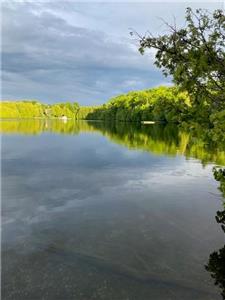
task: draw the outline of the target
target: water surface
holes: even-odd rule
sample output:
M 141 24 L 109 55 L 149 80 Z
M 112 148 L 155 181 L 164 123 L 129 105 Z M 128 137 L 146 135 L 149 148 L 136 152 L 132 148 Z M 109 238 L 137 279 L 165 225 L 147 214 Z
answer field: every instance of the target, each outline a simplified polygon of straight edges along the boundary
M 2 299 L 74 299 L 78 300 L 105 299 L 132 299 L 136 300 L 159 299 L 220 299 L 220 291 L 214 285 L 209 273 L 205 269 L 210 253 L 222 247 L 224 243 L 224 236 L 215 220 L 216 211 L 221 209 L 222 197 L 217 189 L 218 183 L 213 179 L 212 168 L 215 164 L 225 165 L 225 152 L 220 149 L 206 148 L 203 142 L 180 130 L 175 126 L 116 124 L 105 124 L 100 122 L 70 121 L 64 123 L 60 121 L 25 120 L 21 121 L 2 121 L 2 248 Z

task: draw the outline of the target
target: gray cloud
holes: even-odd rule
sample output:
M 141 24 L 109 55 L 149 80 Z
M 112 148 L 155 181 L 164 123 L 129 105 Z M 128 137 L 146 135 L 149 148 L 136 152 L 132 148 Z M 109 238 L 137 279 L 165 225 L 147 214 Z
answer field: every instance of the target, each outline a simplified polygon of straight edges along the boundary
M 146 88 L 163 83 L 169 83 L 153 65 L 153 52 L 143 57 L 139 54 L 133 40 L 130 39 L 128 34 L 131 21 L 137 25 L 137 29 L 141 29 L 142 14 L 144 18 L 142 25 L 147 27 L 147 16 L 146 9 L 151 4 L 137 6 L 137 4 L 131 5 L 118 5 L 118 10 L 112 5 L 87 4 L 83 5 L 68 2 L 51 4 L 24 2 L 4 2 L 2 8 L 3 21 L 2 26 L 2 51 L 3 99 L 38 99 L 45 102 L 53 102 L 69 100 L 76 100 L 83 104 L 96 104 L 104 102 L 111 96 L 134 89 Z M 121 33 L 118 29 L 119 20 L 121 20 Z M 151 16 L 155 13 L 151 11 Z

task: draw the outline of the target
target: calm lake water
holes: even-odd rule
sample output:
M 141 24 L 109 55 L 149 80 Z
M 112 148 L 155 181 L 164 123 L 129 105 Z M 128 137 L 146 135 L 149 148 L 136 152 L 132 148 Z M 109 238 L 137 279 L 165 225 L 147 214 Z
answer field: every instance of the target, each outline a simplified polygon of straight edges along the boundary
M 224 246 L 224 234 L 215 219 L 216 212 L 222 208 L 222 197 L 212 173 L 214 164 L 225 165 L 225 152 L 218 149 L 207 149 L 201 140 L 173 126 L 117 124 L 104 124 L 100 122 L 46 121 L 23 121 L 2 121 L 2 272 L 2 299 L 22 300 L 49 299 L 89 300 L 96 299 L 134 300 L 163 299 L 196 300 L 221 299 L 220 292 L 214 285 L 209 273 L 205 269 L 210 253 Z

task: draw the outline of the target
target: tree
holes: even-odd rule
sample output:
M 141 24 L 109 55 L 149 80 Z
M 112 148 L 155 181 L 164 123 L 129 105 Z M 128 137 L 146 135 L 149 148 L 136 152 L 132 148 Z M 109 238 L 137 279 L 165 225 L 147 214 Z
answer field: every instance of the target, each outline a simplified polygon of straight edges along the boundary
M 215 10 L 212 15 L 207 10 L 197 9 L 195 13 L 191 8 L 186 8 L 186 28 L 177 29 L 177 26 L 166 23 L 169 29 L 169 34 L 156 37 L 150 34 L 143 37 L 138 35 L 140 46 L 139 50 L 142 55 L 147 48 L 153 48 L 157 50 L 155 58 L 155 65 L 163 70 L 164 76 L 172 75 L 174 82 L 182 89 L 187 91 L 192 97 L 193 104 L 205 104 L 217 110 L 225 108 L 225 20 L 225 16 L 223 10 Z M 137 33 L 131 32 L 132 35 Z

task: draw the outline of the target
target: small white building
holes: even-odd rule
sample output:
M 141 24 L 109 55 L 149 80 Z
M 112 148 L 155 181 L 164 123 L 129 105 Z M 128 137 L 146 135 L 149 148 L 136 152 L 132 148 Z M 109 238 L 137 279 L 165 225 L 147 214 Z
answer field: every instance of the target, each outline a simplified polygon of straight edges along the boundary
M 62 121 L 67 121 L 68 117 L 67 119 L 67 116 L 63 115 L 60 119 L 64 120 Z

